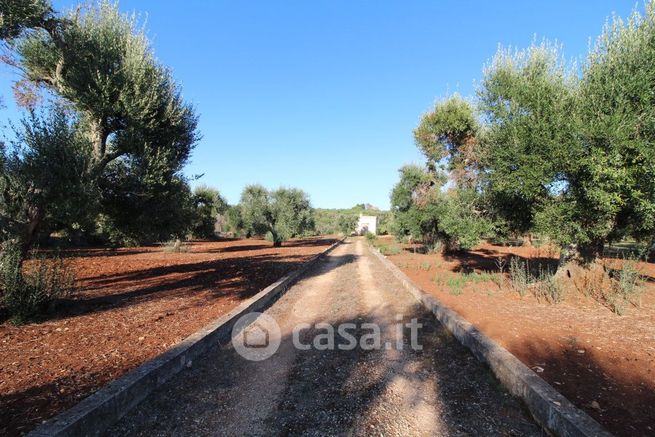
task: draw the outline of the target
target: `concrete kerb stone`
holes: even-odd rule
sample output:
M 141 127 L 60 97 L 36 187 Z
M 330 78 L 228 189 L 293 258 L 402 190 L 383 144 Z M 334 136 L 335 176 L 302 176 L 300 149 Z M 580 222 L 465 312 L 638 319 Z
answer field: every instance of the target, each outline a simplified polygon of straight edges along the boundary
M 422 291 L 397 267 L 376 249 L 367 244 L 370 251 L 402 284 L 407 291 L 428 310 L 465 346 L 469 349 L 479 361 L 487 364 L 502 384 L 515 396 L 523 400 L 536 421 L 549 432 L 559 436 L 612 436 L 601 425 L 583 411 L 578 408 L 507 350 L 478 330 L 474 326 L 434 297 Z
M 225 344 L 230 341 L 232 327 L 241 316 L 250 312 L 262 311 L 276 301 L 286 290 L 311 269 L 325 256 L 346 239 L 341 239 L 313 258 L 298 269 L 283 277 L 240 305 L 235 309 L 213 321 L 164 353 L 150 360 L 110 383 L 68 410 L 52 418 L 29 433 L 30 437 L 53 436 L 80 436 L 97 435 L 116 422 L 148 396 L 152 392 L 186 367 L 190 366 L 193 361 L 218 343 Z

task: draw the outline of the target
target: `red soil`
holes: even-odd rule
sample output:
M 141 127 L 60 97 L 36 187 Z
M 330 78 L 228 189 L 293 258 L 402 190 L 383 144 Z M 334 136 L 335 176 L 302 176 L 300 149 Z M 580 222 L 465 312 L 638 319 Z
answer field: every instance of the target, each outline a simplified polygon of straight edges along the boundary
M 76 251 L 72 259 L 78 278 L 78 289 L 72 298 L 64 302 L 50 319 L 42 323 L 16 327 L 8 323 L 0 324 L 0 435 L 13 435 L 26 432 L 44 420 L 72 406 L 104 385 L 164 351 L 216 318 L 226 313 L 286 273 L 296 268 L 335 241 L 331 238 L 292 240 L 279 249 L 262 240 L 244 240 L 194 243 L 189 253 L 164 253 L 160 247 L 145 247 L 118 250 L 98 249 Z
M 532 263 L 556 263 L 556 259 L 547 250 L 524 247 L 503 247 L 484 244 L 469 253 L 449 255 L 415 253 L 408 249 L 388 258 L 408 275 L 419 287 L 437 297 L 507 349 L 573 402 L 617 435 L 655 435 L 655 263 L 641 263 L 639 267 L 648 280 L 640 308 L 631 307 L 625 316 L 616 315 L 605 307 L 579 293 L 568 294 L 564 302 L 559 304 L 541 303 L 532 296 L 521 297 L 507 286 L 502 289 L 492 281 L 467 285 L 461 295 L 450 295 L 446 285 L 437 285 L 435 278 L 447 278 L 463 271 L 497 271 L 495 260 L 500 256 L 511 254 L 530 259 Z

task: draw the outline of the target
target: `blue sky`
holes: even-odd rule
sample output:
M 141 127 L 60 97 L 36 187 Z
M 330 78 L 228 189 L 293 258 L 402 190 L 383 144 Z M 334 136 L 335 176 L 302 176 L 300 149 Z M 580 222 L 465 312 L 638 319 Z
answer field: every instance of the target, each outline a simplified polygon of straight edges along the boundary
M 412 131 L 422 114 L 430 109 L 436 100 L 456 91 L 465 96 L 473 94 L 484 65 L 500 45 L 527 47 L 535 37 L 560 41 L 568 58 L 583 57 L 611 13 L 626 17 L 637 3 L 633 1 L 578 0 L 521 2 L 463 1 L 200 1 L 122 0 L 121 10 L 147 13 L 147 26 L 158 58 L 171 68 L 187 99 L 193 102 L 199 112 L 202 137 L 185 172 L 189 175 L 205 173 L 199 182 L 217 187 L 231 203 L 236 203 L 245 184 L 259 182 L 268 187 L 295 186 L 308 191 L 315 207 L 348 207 L 364 201 L 388 209 L 390 191 L 397 178 L 397 169 L 404 164 L 423 161 L 413 142 Z M 0 70 L 0 92 L 7 107 L 0 111 L 0 122 L 18 117 L 10 97 L 12 75 L 4 66 Z M 62 0 L 53 2 L 58 10 L 65 10 L 79 2 Z

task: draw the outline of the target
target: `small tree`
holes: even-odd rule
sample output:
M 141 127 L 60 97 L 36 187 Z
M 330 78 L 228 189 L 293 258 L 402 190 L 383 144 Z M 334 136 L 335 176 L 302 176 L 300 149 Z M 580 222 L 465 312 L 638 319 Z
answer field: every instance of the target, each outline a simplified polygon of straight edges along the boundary
M 426 157 L 428 170 L 435 171 L 442 161 L 446 161 L 446 166 L 457 185 L 468 188 L 472 188 L 476 185 L 479 159 L 478 143 L 476 138 L 479 127 L 474 112 L 473 105 L 457 94 L 436 104 L 434 111 L 429 112 L 422 117 L 418 127 L 414 131 L 415 142 Z
M 23 120 L 17 132 L 15 141 L 8 147 L 4 144 L 0 144 L 0 221 L 3 225 L 0 229 L 0 239 L 6 243 L 20 246 L 25 256 L 25 243 L 48 214 L 52 221 L 73 221 L 80 216 L 90 197 L 81 175 L 88 165 L 89 153 L 88 143 L 76 128 L 75 124 L 60 107 L 56 107 L 44 115 L 33 113 Z
M 401 179 L 392 191 L 391 200 L 396 235 L 420 239 L 428 245 L 440 240 L 448 250 L 469 249 L 478 243 L 481 237 L 490 232 L 492 226 L 484 216 L 479 205 L 480 196 L 473 189 L 455 188 L 444 192 L 432 173 L 417 166 L 411 165 L 400 168 Z
M 273 243 L 275 247 L 281 246 L 282 242 L 288 239 L 302 234 L 313 229 L 314 225 L 311 206 L 308 195 L 301 190 L 281 188 L 270 193 L 262 185 L 250 185 L 245 188 L 241 196 L 240 209 L 244 229 L 252 235 L 266 235 Z
M 355 231 L 358 221 L 358 217 L 353 214 L 347 214 L 343 213 L 338 216 L 337 222 L 337 226 L 340 232 L 346 236 L 351 235 Z
M 223 199 L 218 190 L 204 185 L 199 185 L 194 190 L 192 199 L 193 203 L 193 220 L 191 226 L 191 233 L 198 238 L 212 238 L 216 236 L 215 229 L 217 220 L 219 216 L 225 213 L 228 207 L 227 202 Z

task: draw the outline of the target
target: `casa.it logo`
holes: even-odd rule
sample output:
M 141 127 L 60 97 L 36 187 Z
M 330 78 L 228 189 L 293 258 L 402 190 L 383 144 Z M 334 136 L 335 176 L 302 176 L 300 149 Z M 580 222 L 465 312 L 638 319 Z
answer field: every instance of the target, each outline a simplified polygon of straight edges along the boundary
M 232 330 L 232 344 L 236 351 L 243 357 L 252 361 L 262 361 L 273 355 L 279 348 L 281 341 L 281 332 L 278 324 L 273 318 L 265 314 L 257 312 L 253 312 L 242 316 L 235 324 Z

